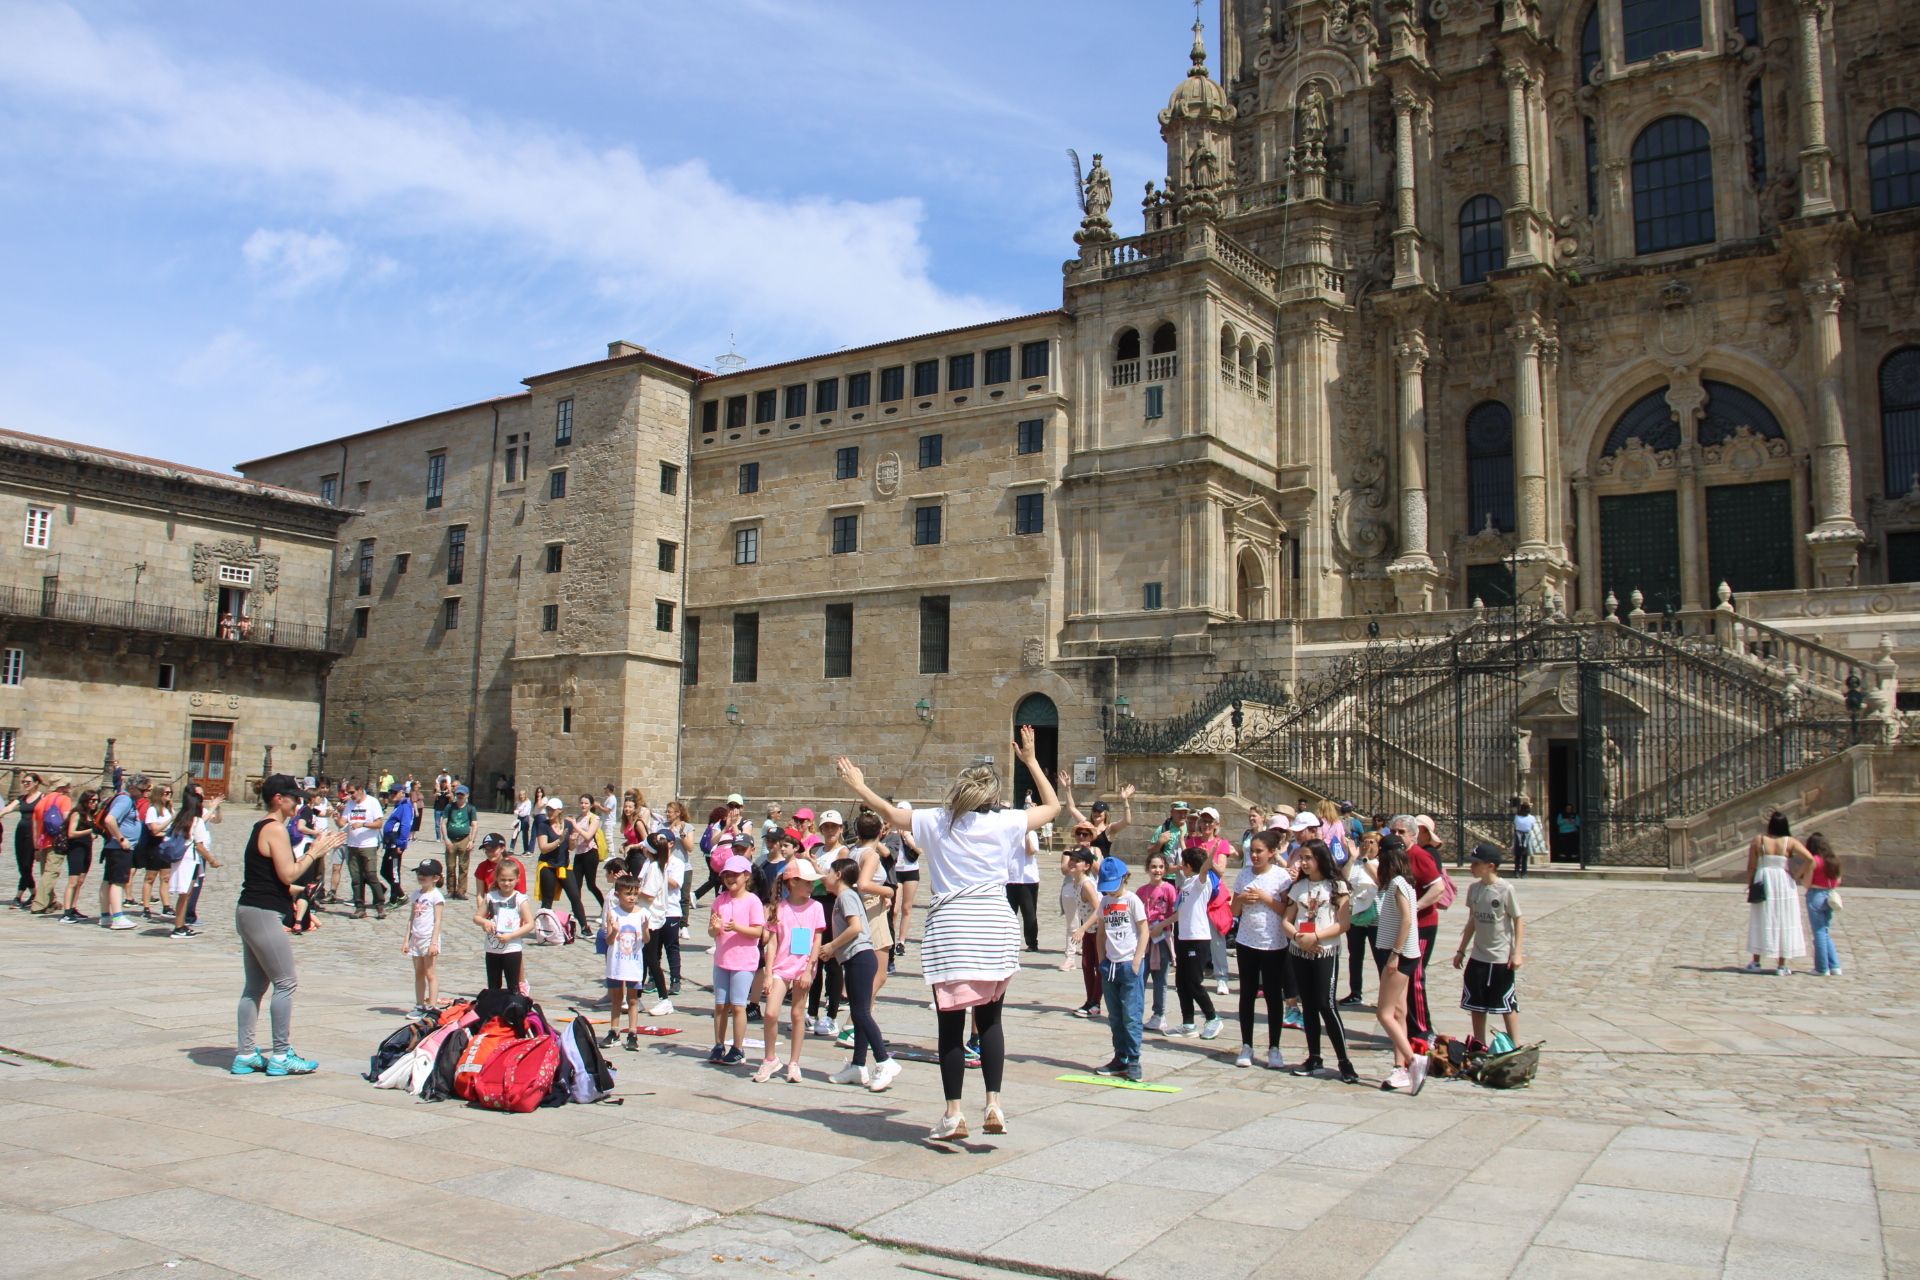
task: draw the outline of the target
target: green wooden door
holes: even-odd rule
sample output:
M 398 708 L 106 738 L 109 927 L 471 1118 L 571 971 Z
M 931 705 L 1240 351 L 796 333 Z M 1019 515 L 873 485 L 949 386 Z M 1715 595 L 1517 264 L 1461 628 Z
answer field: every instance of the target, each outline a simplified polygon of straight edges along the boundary
M 1706 492 L 1709 581 L 1705 595 L 1710 599 L 1722 580 L 1728 583 L 1736 595 L 1754 591 L 1789 590 L 1795 587 L 1794 527 L 1790 481 L 1782 480 L 1763 483 L 1709 487 Z
M 1602 570 L 1602 598 L 1610 593 L 1617 597 L 1621 617 L 1629 610 L 1631 593 L 1637 589 L 1644 594 L 1644 609 L 1653 614 L 1680 607 L 1681 600 L 1678 556 L 1677 495 L 1671 491 L 1601 497 L 1599 502 Z

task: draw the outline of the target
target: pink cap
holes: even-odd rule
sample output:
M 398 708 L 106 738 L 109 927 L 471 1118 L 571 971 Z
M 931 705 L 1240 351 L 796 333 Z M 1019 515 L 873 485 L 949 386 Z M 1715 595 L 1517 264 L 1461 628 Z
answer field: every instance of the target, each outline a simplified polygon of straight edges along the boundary
M 816 834 L 808 833 L 802 839 L 803 850 L 808 852 L 824 843 L 823 838 Z
M 737 855 L 733 855 L 724 862 L 720 869 L 723 874 L 738 873 L 750 873 L 752 869 L 751 863 L 744 857 Z
M 793 816 L 796 821 L 812 821 L 816 817 L 814 812 L 811 808 L 803 807 L 796 810 Z

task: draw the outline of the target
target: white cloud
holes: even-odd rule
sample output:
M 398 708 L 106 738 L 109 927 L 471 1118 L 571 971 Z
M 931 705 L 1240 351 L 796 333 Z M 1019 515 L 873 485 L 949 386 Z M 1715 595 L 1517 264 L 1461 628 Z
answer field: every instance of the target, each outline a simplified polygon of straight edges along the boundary
M 715 311 L 753 317 L 778 342 L 835 345 L 946 327 L 1004 313 L 991 301 L 943 289 L 931 279 L 918 200 L 864 202 L 820 196 L 775 203 L 729 188 L 698 157 L 656 168 L 627 148 L 596 149 L 566 134 L 464 113 L 454 105 L 398 96 L 340 92 L 254 67 L 191 63 L 139 32 L 98 27 L 67 5 L 31 4 L 0 9 L 0 87 L 71 113 L 81 127 L 66 141 L 183 182 L 222 180 L 260 191 L 273 201 L 414 235 L 478 237 L 547 260 L 572 263 L 665 301 L 705 295 Z M 347 272 L 353 250 L 330 235 L 262 230 L 249 240 L 248 261 L 292 291 L 316 286 Z

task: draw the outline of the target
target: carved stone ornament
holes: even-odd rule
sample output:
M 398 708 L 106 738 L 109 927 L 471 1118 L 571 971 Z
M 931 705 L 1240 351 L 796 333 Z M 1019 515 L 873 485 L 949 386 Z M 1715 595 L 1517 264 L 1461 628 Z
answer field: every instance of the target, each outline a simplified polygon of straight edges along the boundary
M 1027 670 L 1037 670 L 1044 669 L 1046 665 L 1046 645 L 1043 637 L 1031 636 L 1024 639 L 1022 643 L 1022 667 Z
M 876 463 L 874 471 L 874 485 L 877 496 L 889 499 L 898 493 L 902 476 L 902 464 L 899 454 L 891 451 L 881 455 Z
M 1381 451 L 1373 448 L 1365 454 L 1355 468 L 1348 485 L 1335 498 L 1332 519 L 1336 549 L 1350 564 L 1376 561 L 1388 555 L 1392 548 L 1392 531 L 1388 516 L 1390 498 L 1387 482 L 1387 459 Z
M 1716 444 L 1705 447 L 1701 453 L 1703 464 L 1724 466 L 1739 475 L 1748 475 L 1760 469 L 1772 460 L 1788 458 L 1790 451 L 1785 440 L 1757 435 L 1750 426 L 1740 425 L 1728 437 Z
M 1765 315 L 1765 326 L 1761 339 L 1761 345 L 1769 363 L 1776 367 L 1784 367 L 1797 351 L 1799 339 L 1795 310 L 1782 301 L 1776 300 L 1768 305 Z
M 203 597 L 210 602 L 216 599 L 219 591 L 218 571 L 221 564 L 251 569 L 253 574 L 250 590 L 269 596 L 277 591 L 280 560 L 279 555 L 258 551 L 251 541 L 243 539 L 227 539 L 213 544 L 195 543 L 192 550 L 192 581 L 203 584 Z
M 1500 559 L 1511 549 L 1512 539 L 1498 530 L 1495 526 L 1492 514 L 1488 513 L 1484 526 L 1464 542 L 1462 550 L 1470 562 L 1492 562 Z
M 1615 453 L 1601 459 L 1595 469 L 1596 476 L 1616 479 L 1635 484 L 1644 483 L 1661 471 L 1672 470 L 1676 464 L 1676 455 L 1674 451 L 1655 452 L 1637 437 L 1632 437 Z

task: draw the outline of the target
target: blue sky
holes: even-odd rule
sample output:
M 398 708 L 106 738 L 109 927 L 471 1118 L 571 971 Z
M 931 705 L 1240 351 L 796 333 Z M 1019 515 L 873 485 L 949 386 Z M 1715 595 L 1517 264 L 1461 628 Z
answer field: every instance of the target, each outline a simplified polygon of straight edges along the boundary
M 516 389 L 522 376 L 595 358 L 618 337 L 706 367 L 730 340 L 755 364 L 1055 305 L 1076 219 L 1066 147 L 1108 155 L 1122 233 L 1138 230 L 1133 194 L 1165 168 L 1155 115 L 1184 72 L 1193 8 L 1180 0 L 869 0 L 330 0 L 324 3 L 0 0 L 0 425 L 214 467 Z

